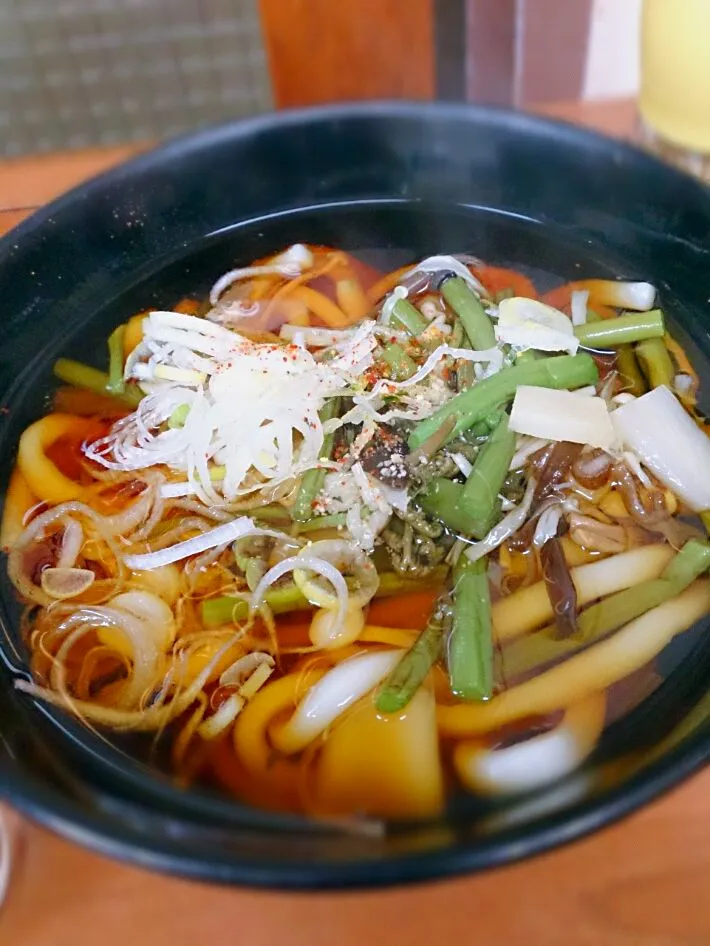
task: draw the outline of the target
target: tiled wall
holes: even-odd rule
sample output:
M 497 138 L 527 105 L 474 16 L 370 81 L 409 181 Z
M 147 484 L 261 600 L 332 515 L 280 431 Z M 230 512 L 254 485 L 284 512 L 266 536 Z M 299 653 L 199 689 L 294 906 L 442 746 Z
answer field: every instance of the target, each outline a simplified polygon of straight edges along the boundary
M 255 0 L 0 0 L 0 153 L 7 155 L 170 136 L 224 118 L 258 113 L 271 107 L 271 93 Z

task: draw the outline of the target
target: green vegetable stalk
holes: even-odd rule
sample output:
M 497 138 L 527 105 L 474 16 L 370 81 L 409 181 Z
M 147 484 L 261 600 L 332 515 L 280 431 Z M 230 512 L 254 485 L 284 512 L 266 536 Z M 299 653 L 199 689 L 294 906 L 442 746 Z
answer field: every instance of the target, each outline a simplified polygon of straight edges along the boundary
M 110 394 L 116 396 L 122 395 L 125 391 L 126 386 L 123 375 L 124 371 L 123 345 L 126 328 L 125 324 L 120 324 L 111 334 L 108 340 L 109 362 L 109 377 L 107 389 Z
M 484 350 L 496 346 L 496 340 L 493 325 L 480 300 L 462 277 L 454 276 L 445 280 L 441 286 L 441 293 L 445 300 L 457 316 L 461 319 L 464 329 L 473 349 L 478 350 Z
M 653 338 L 638 343 L 635 347 L 635 353 L 642 370 L 651 388 L 655 388 L 664 385 L 671 387 L 675 374 L 670 354 L 661 338 Z
M 529 673 L 545 665 L 570 656 L 589 645 L 598 641 L 655 607 L 677 596 L 710 568 L 710 543 L 691 538 L 670 561 L 659 578 L 646 581 L 612 595 L 584 610 L 577 618 L 577 634 L 573 637 L 557 640 L 555 626 L 549 627 L 515 640 L 504 650 L 504 666 L 507 678 L 512 678 Z
M 638 342 L 645 340 L 664 337 L 665 329 L 663 314 L 659 308 L 651 311 L 636 313 L 628 313 L 617 317 L 575 327 L 574 333 L 581 344 L 593 348 L 613 348 L 623 344 Z
M 452 415 L 456 421 L 448 440 L 452 439 L 503 407 L 513 399 L 518 386 L 527 385 L 563 389 L 572 389 L 596 383 L 598 379 L 597 367 L 590 355 L 585 353 L 572 356 L 556 356 L 506 368 L 453 397 L 428 418 L 416 424 L 409 438 L 410 449 L 415 450 Z
M 515 453 L 516 436 L 509 428 L 508 416 L 503 414 L 494 430 L 479 452 L 462 492 L 460 503 L 463 512 L 470 516 L 472 523 L 471 532 L 475 538 L 481 539 L 488 533 L 495 523 L 500 507 L 498 496 L 508 473 L 510 463 Z
M 624 390 L 638 397 L 645 393 L 647 389 L 646 383 L 640 368 L 632 345 L 622 345 L 617 350 L 616 361 L 616 365 Z
M 404 709 L 414 696 L 429 672 L 441 655 L 444 638 L 450 621 L 443 609 L 437 608 L 427 625 L 384 682 L 376 698 L 376 706 L 379 711 L 385 713 L 395 713 Z
M 304 522 L 313 518 L 313 504 L 321 490 L 325 479 L 326 470 L 317 468 L 306 471 L 302 478 L 298 493 L 291 510 L 291 515 L 296 521 Z M 332 419 L 338 415 L 340 408 L 340 398 L 332 398 L 325 403 L 320 413 L 321 423 Z M 321 457 L 331 458 L 334 444 L 334 434 L 328 434 L 324 436 Z
M 466 536 L 473 535 L 475 529 L 478 525 L 477 521 L 465 507 L 463 502 L 464 486 L 451 480 L 441 477 L 436 477 L 431 480 L 424 491 L 418 496 L 417 500 L 425 512 L 432 517 L 440 521 L 453 532 Z
M 53 373 L 60 380 L 67 384 L 102 395 L 111 397 L 131 408 L 135 408 L 144 396 L 141 390 L 135 385 L 126 385 L 124 390 L 121 394 L 115 395 L 110 388 L 110 379 L 107 373 L 71 359 L 60 358 L 54 364 Z
M 380 581 L 375 597 L 384 598 L 442 586 L 446 579 L 448 568 L 444 566 L 438 566 L 430 571 L 426 576 L 416 578 L 408 578 L 393 572 L 384 572 L 380 574 Z M 235 621 L 247 620 L 249 613 L 249 605 L 246 599 L 232 595 L 228 595 L 204 600 L 199 607 L 202 624 L 207 627 L 216 627 Z M 265 602 L 275 614 L 309 610 L 313 607 L 295 584 L 288 584 L 276 588 L 272 588 L 266 593 Z
M 487 572 L 487 560 L 484 558 L 472 563 L 463 555 L 455 572 L 453 593 L 454 601 L 453 624 L 448 643 L 448 663 L 451 691 L 463 700 L 483 700 L 491 698 L 493 686 L 493 651 L 491 609 Z
M 388 367 L 393 380 L 398 381 L 404 381 L 411 377 L 416 372 L 417 367 L 412 358 L 408 355 L 403 346 L 395 342 L 385 345 L 382 351 L 382 359 Z
M 395 326 L 402 328 L 411 335 L 415 337 L 419 336 L 426 330 L 428 323 L 425 318 L 413 304 L 406 299 L 398 299 L 393 306 L 392 310 L 391 321 Z

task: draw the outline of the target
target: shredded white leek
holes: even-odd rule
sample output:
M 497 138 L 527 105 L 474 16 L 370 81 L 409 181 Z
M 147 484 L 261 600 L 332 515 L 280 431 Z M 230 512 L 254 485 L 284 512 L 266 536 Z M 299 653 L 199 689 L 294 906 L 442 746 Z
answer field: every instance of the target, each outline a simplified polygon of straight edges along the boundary
M 241 517 L 218 526 L 204 533 L 163 549 L 153 552 L 124 556 L 124 563 L 130 569 L 136 571 L 150 570 L 167 565 L 216 547 L 233 541 L 255 531 L 254 521 L 247 517 Z

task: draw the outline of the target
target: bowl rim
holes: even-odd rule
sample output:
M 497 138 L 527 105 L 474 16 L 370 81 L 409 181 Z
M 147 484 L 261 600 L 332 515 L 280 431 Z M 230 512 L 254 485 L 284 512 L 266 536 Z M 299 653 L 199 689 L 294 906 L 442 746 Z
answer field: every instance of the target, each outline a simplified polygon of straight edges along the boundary
M 550 816 L 528 826 L 524 837 L 495 835 L 439 850 L 380 858 L 338 862 L 330 860 L 290 863 L 240 858 L 218 862 L 168 849 L 163 840 L 137 834 L 128 837 L 120 821 L 82 809 L 80 804 L 33 779 L 17 767 L 0 778 L 0 796 L 32 820 L 94 852 L 165 873 L 206 881 L 275 889 L 325 889 L 366 888 L 437 879 L 474 872 L 515 862 L 569 843 L 621 819 L 680 784 L 710 761 L 710 732 L 698 731 L 617 787 L 557 817 Z M 521 136 L 529 133 L 595 149 L 609 160 L 622 153 L 662 171 L 668 180 L 700 184 L 684 172 L 666 165 L 637 146 L 568 122 L 498 107 L 461 103 L 384 100 L 318 106 L 274 112 L 212 126 L 175 138 L 119 164 L 73 188 L 42 207 L 0 239 L 0 263 L 9 258 L 15 247 L 42 230 L 60 210 L 100 194 L 104 187 L 118 185 L 167 162 L 226 143 L 246 139 L 273 128 L 363 118 L 406 118 L 424 121 L 434 117 L 498 126 Z

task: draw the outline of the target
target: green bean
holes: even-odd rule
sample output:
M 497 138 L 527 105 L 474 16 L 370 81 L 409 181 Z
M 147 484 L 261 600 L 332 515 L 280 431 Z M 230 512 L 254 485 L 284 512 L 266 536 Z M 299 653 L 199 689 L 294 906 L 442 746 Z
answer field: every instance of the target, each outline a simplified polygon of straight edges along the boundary
M 324 529 L 343 528 L 346 524 L 346 513 L 333 513 L 314 517 L 304 522 L 297 523 L 295 529 L 295 534 L 307 533 Z
M 463 346 L 464 338 L 464 329 L 460 318 L 456 317 L 454 320 L 453 329 L 451 334 L 450 343 L 451 347 L 456 348 L 460 348 Z
M 375 594 L 375 598 L 385 598 L 440 587 L 445 582 L 448 569 L 444 566 L 437 566 L 425 576 L 414 578 L 408 578 L 391 571 L 381 573 L 379 585 Z M 227 595 L 204 600 L 200 606 L 200 614 L 203 625 L 207 627 L 220 626 L 234 620 L 245 620 L 249 613 L 249 605 L 247 599 L 232 595 Z M 289 584 L 270 589 L 265 596 L 265 601 L 275 614 L 312 610 L 312 606 L 296 585 Z
M 437 608 L 424 629 L 407 652 L 402 657 L 384 682 L 375 700 L 377 710 L 384 713 L 396 713 L 404 709 L 412 699 L 441 654 L 445 633 L 451 621 L 441 608 Z
M 135 408 L 144 396 L 142 392 L 137 385 L 126 385 L 125 390 L 120 394 L 116 395 L 109 388 L 110 379 L 107 373 L 71 359 L 59 358 L 53 366 L 53 373 L 60 380 L 68 384 L 105 396 L 113 397 L 118 401 L 123 403 L 128 407 Z
M 393 342 L 386 345 L 382 351 L 382 359 L 387 365 L 390 370 L 390 376 L 396 381 L 404 381 L 411 377 L 417 370 L 417 366 L 404 349 L 399 343 Z
M 483 700 L 491 698 L 493 685 L 493 646 L 490 596 L 487 572 L 487 561 L 484 557 L 472 564 L 465 555 L 460 558 L 455 574 L 453 593 L 454 603 L 453 624 L 448 643 L 448 664 L 451 692 L 463 700 Z
M 533 349 L 525 349 L 517 354 L 515 357 L 515 365 L 522 365 L 536 361 L 541 357 L 539 352 Z
M 710 535 L 710 510 L 705 510 L 700 513 L 700 518 L 707 533 Z
M 306 471 L 302 477 L 298 493 L 291 509 L 292 518 L 300 522 L 305 522 L 313 517 L 313 504 L 322 489 L 326 473 L 325 469 L 315 468 Z M 332 419 L 338 415 L 340 408 L 340 398 L 330 398 L 324 405 L 320 412 L 321 423 Z M 334 434 L 325 434 L 320 458 L 331 459 L 334 443 Z
M 507 475 L 510 463 L 515 453 L 516 436 L 509 428 L 508 416 L 504 413 L 500 418 L 492 433 L 479 452 L 474 462 L 472 470 L 463 488 L 460 500 L 461 509 L 472 519 L 471 534 L 478 539 L 483 538 L 493 526 L 499 512 L 499 502 L 498 497 Z
M 454 415 L 456 422 L 448 439 L 451 440 L 512 400 L 519 385 L 527 385 L 561 389 L 572 389 L 596 383 L 598 379 L 598 371 L 590 355 L 584 353 L 573 356 L 558 356 L 541 359 L 530 363 L 505 368 L 491 377 L 481 381 L 471 388 L 454 396 L 428 418 L 416 424 L 408 440 L 410 449 L 414 450 L 439 428 L 444 420 Z
M 624 385 L 623 390 L 636 396 L 640 396 L 646 392 L 647 388 L 644 378 L 639 366 L 633 347 L 630 345 L 622 345 L 617 349 L 616 366 L 621 380 Z
M 472 386 L 475 380 L 475 375 L 473 363 L 469 361 L 465 360 L 463 362 L 459 362 L 456 370 L 457 390 L 460 392 L 467 390 Z
M 478 297 L 462 277 L 454 276 L 443 281 L 440 291 L 442 295 L 455 314 L 461 319 L 467 336 L 474 350 L 484 350 L 494 347 L 496 343 L 494 328 L 491 320 Z
M 418 502 L 428 515 L 440 521 L 453 532 L 466 536 L 474 534 L 474 530 L 478 524 L 476 520 L 467 510 L 463 501 L 464 486 L 458 483 L 443 477 L 436 477 L 431 480 L 422 494 L 417 497 Z
M 126 387 L 123 375 L 124 367 L 123 345 L 126 328 L 125 324 L 121 324 L 111 333 L 108 340 L 109 362 L 109 380 L 107 386 L 108 392 L 112 395 L 120 395 L 124 393 Z
M 392 307 L 391 321 L 398 325 L 414 337 L 420 336 L 426 329 L 429 324 L 425 318 L 413 304 L 406 299 L 398 299 Z
M 643 341 L 635 346 L 635 353 L 644 375 L 652 389 L 664 385 L 672 387 L 675 372 L 670 355 L 662 339 L 655 338 Z
M 577 632 L 572 638 L 556 639 L 556 628 L 551 626 L 513 641 L 504 651 L 504 668 L 507 677 L 512 679 L 557 660 L 568 657 L 591 644 L 596 642 L 655 607 L 677 596 L 710 567 L 710 543 L 691 538 L 670 561 L 659 578 L 646 581 L 611 595 L 583 611 L 577 618 Z
M 665 332 L 663 312 L 659 309 L 638 313 L 629 313 L 595 323 L 587 323 L 575 327 L 574 334 L 581 344 L 593 348 L 605 348 L 657 338 L 661 338 Z

